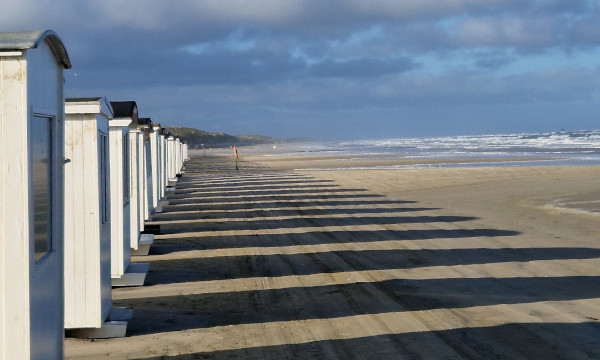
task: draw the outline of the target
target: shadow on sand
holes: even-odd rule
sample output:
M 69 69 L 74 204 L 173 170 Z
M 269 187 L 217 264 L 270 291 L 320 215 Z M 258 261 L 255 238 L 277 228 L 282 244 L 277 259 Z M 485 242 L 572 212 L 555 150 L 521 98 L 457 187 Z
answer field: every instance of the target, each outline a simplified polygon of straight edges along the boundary
M 260 180 L 262 167 L 249 167 L 255 173 L 245 178 L 235 178 L 235 171 L 215 163 L 203 164 L 199 161 L 191 163 L 172 200 L 155 219 L 173 222 L 161 226 L 161 234 L 171 234 L 165 237 L 157 236 L 151 251 L 151 266 L 146 285 L 174 284 L 193 281 L 200 290 L 202 281 L 315 275 L 367 270 L 386 270 L 512 262 L 523 263 L 542 260 L 571 260 L 600 258 L 600 250 L 587 248 L 500 248 L 398 249 L 349 251 L 306 250 L 302 246 L 350 243 L 382 243 L 400 240 L 442 239 L 451 247 L 466 239 L 479 238 L 484 241 L 503 237 L 504 244 L 517 240 L 520 233 L 509 229 L 473 228 L 469 222 L 477 218 L 447 213 L 444 209 L 419 207 L 415 201 L 392 201 L 356 188 L 350 195 L 326 182 L 305 177 L 280 176 L 271 171 L 266 182 Z M 561 277 L 456 278 L 402 279 L 254 290 L 246 290 L 115 300 L 115 306 L 130 306 L 135 309 L 134 318 L 129 322 L 128 335 L 138 335 L 235 325 L 320 319 L 331 319 L 370 314 L 381 314 L 513 304 L 600 298 L 600 276 L 565 276 Z M 413 332 L 270 346 L 250 346 L 238 349 L 138 359 L 275 359 L 334 358 L 361 359 L 435 359 L 438 352 L 430 346 L 437 343 L 450 348 L 462 358 L 483 359 L 543 359 L 600 358 L 600 326 L 595 319 L 579 323 L 515 323 L 486 327 L 469 326 L 441 331 Z M 296 253 L 241 255 L 160 260 L 160 256 L 187 251 L 277 247 L 295 247 Z M 259 194 L 250 192 L 241 199 L 222 195 L 235 187 L 221 183 L 219 175 L 251 189 L 269 189 Z M 201 236 L 212 230 L 256 230 L 256 235 Z M 374 225 L 374 231 L 328 230 L 332 226 L 348 227 L 354 225 Z M 423 224 L 423 229 L 385 229 L 376 227 L 397 224 Z M 212 218 L 224 219 L 219 223 L 180 223 L 176 221 Z M 210 198 L 194 195 L 200 188 L 224 192 Z M 261 234 L 260 229 L 282 229 L 283 234 Z M 548 333 L 565 335 L 554 343 L 548 343 Z M 285 186 L 299 189 L 312 182 L 318 184 L 308 190 L 286 190 Z M 173 235 L 199 231 L 198 236 L 177 238 Z M 298 214 L 296 219 L 269 219 L 274 216 L 292 216 Z M 316 227 L 324 230 L 297 231 L 303 227 Z M 319 214 L 342 215 L 334 218 L 322 218 Z M 335 207 L 349 205 L 357 208 L 339 209 Z M 296 205 L 304 210 L 289 210 Z M 248 219 L 241 221 L 226 221 L 232 219 Z M 272 209 L 280 206 L 288 210 Z
M 384 360 L 409 359 L 435 359 L 446 358 L 439 352 L 443 349 L 431 349 L 431 344 L 438 343 L 440 339 L 451 346 L 456 353 L 465 359 L 509 359 L 513 360 L 536 359 L 600 359 L 600 344 L 598 339 L 591 336 L 600 332 L 600 325 L 595 321 L 574 324 L 562 323 L 523 323 L 486 327 L 476 327 L 427 332 L 415 332 L 374 336 L 340 340 L 325 340 L 296 344 L 256 347 L 181 355 L 140 358 L 135 360 L 179 360 L 202 359 L 224 360 L 235 359 L 260 360 L 265 359 L 329 359 L 331 354 L 347 354 L 346 359 L 380 359 Z M 557 333 L 570 334 L 569 342 L 559 341 L 555 344 L 545 344 L 538 334 Z M 474 349 L 471 339 L 480 338 L 486 340 Z M 532 347 L 531 344 L 541 344 Z

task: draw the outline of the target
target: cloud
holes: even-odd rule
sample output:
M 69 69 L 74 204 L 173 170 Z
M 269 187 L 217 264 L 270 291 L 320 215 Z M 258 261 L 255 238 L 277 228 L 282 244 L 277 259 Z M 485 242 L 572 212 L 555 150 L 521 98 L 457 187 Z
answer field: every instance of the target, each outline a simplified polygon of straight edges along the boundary
M 243 32 L 239 29 L 238 29 L 228 35 L 225 39 L 217 41 L 192 44 L 181 47 L 181 50 L 195 55 L 210 54 L 220 51 L 226 51 L 236 53 L 245 53 L 256 48 L 256 39 L 249 38 L 245 38 Z
M 572 26 L 572 31 L 567 35 L 566 39 L 570 44 L 582 46 L 596 46 L 600 45 L 600 15 L 595 16 L 588 16 L 582 19 Z
M 484 52 L 474 55 L 474 64 L 475 68 L 489 70 L 498 70 L 506 68 L 509 64 L 513 63 L 516 59 L 516 57 L 510 53 L 504 52 L 497 52 Z
M 378 77 L 382 75 L 402 73 L 415 69 L 419 66 L 409 58 L 389 59 L 384 60 L 369 58 L 360 58 L 360 59 L 344 61 L 337 61 L 327 60 L 311 66 L 308 72 L 309 76 L 323 77 L 366 78 Z
M 375 14 L 381 17 L 395 19 L 407 19 L 409 20 L 431 18 L 437 18 L 459 14 L 470 13 L 482 13 L 499 12 L 507 9 L 511 9 L 524 2 L 517 0 L 489 0 L 485 1 L 477 0 L 414 0 L 406 1 L 384 0 L 374 0 L 366 2 L 359 0 L 351 0 L 351 4 L 356 14 Z

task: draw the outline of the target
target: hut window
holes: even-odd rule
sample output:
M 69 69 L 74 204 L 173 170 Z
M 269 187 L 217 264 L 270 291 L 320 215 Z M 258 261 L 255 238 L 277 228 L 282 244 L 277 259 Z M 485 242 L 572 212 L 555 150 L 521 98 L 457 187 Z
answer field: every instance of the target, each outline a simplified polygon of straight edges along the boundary
M 130 173 L 129 138 L 128 133 L 124 132 L 122 138 L 122 144 L 123 148 L 122 157 L 122 162 L 123 166 L 122 169 L 123 177 L 122 175 L 123 185 L 123 196 L 124 204 L 129 203 L 130 197 Z
M 31 176 L 33 215 L 33 239 L 34 257 L 37 262 L 39 260 L 52 250 L 52 202 L 53 198 L 52 193 L 53 186 L 52 179 L 52 132 L 53 118 L 35 115 L 30 128 L 31 129 L 29 142 L 31 161 Z
M 99 175 L 100 197 L 100 203 L 101 223 L 104 224 L 109 221 L 109 208 L 108 210 L 109 203 L 108 196 L 109 198 L 108 184 L 109 180 L 108 173 L 108 138 L 106 134 L 100 133 L 98 134 L 99 158 Z

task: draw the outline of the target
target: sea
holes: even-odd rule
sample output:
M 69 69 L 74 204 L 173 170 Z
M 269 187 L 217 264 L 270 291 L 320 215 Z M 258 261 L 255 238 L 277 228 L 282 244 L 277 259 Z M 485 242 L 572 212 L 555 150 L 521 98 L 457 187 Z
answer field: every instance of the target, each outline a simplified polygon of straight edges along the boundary
M 390 160 L 396 157 L 411 161 L 411 165 L 372 166 L 367 169 L 417 168 L 436 167 L 484 167 L 507 166 L 573 166 L 600 165 L 600 130 L 588 130 L 584 131 L 562 131 L 543 133 L 532 133 L 489 135 L 478 135 L 412 138 L 402 138 L 333 142 L 312 142 L 275 145 L 269 156 L 293 155 L 298 156 L 339 156 L 347 159 L 352 157 L 363 158 Z M 465 162 L 455 160 L 464 158 Z

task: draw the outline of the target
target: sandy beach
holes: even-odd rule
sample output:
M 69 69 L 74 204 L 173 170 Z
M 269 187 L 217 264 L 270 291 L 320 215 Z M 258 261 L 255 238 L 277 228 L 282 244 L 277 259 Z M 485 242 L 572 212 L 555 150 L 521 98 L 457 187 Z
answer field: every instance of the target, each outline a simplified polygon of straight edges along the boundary
M 298 157 L 247 155 L 242 154 L 237 172 L 231 156 L 194 154 L 162 214 L 156 214 L 151 223 L 162 227 L 148 256 L 132 259 L 151 264 L 145 287 L 113 289 L 113 305 L 134 308 L 126 338 L 103 340 L 65 339 L 66 359 L 600 359 L 600 167 L 501 167 L 362 170 L 355 169 L 374 163 L 364 158 Z M 402 159 L 384 159 L 385 165 L 396 164 Z

